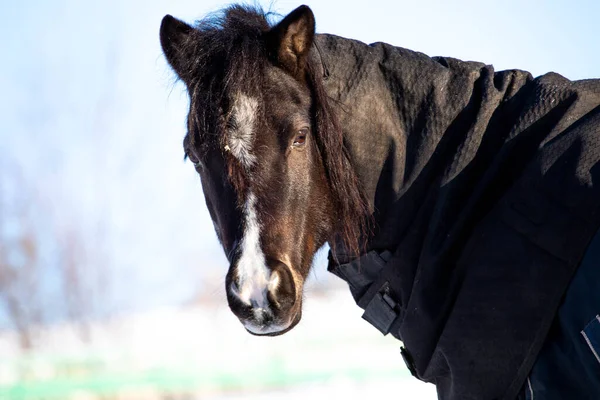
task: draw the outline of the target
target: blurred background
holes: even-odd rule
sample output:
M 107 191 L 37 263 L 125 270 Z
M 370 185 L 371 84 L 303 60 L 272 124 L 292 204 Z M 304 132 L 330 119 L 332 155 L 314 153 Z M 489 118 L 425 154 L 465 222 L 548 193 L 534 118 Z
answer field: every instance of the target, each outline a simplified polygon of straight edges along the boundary
M 308 284 L 303 322 L 281 338 L 259 338 L 249 335 L 227 308 L 223 284 L 227 266 L 203 201 L 199 180 L 191 164 L 183 161 L 182 141 L 188 100 L 182 84 L 176 82 L 162 55 L 157 34 L 162 16 L 168 13 L 190 22 L 226 5 L 219 1 L 83 1 L 70 0 L 2 2 L 0 6 L 0 261 L 0 399 L 268 399 L 340 396 L 349 399 L 388 394 L 410 399 L 436 399 L 434 387 L 412 379 L 399 354 L 399 342 L 383 336 L 363 320 L 344 284 L 325 271 L 325 250 L 318 255 Z M 520 68 L 537 75 L 553 70 L 573 79 L 600 77 L 600 3 L 596 0 L 544 1 L 540 0 L 484 2 L 471 0 L 321 1 L 306 1 L 316 14 L 317 30 L 370 42 L 383 41 L 426 53 L 487 62 L 499 69 Z M 301 4 L 296 1 L 261 2 L 263 8 L 284 14 Z

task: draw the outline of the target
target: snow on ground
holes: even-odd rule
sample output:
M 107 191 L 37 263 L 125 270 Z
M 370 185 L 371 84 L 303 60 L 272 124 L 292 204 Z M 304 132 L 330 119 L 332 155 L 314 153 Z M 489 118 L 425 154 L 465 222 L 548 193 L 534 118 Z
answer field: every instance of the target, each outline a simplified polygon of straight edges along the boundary
M 293 387 L 283 390 L 268 391 L 259 393 L 249 393 L 211 396 L 202 399 L 219 400 L 277 400 L 284 399 L 288 400 L 327 399 L 337 398 L 346 400 L 359 399 L 370 399 L 392 397 L 401 400 L 419 400 L 436 399 L 435 391 L 432 385 L 426 385 L 416 379 L 408 378 L 402 378 L 394 381 L 388 380 L 374 380 L 366 382 L 358 383 L 342 379 L 325 384 L 308 385 L 301 387 Z
M 397 393 L 399 398 L 420 399 L 436 399 L 434 387 L 418 381 L 410 376 L 399 353 L 400 343 L 391 337 L 385 337 L 359 317 L 362 311 L 353 302 L 347 290 L 337 290 L 325 295 L 310 292 L 305 304 L 302 322 L 290 332 L 279 337 L 267 338 L 249 335 L 225 305 L 196 305 L 183 308 L 166 308 L 92 324 L 90 343 L 80 341 L 73 326 L 56 326 L 39 333 L 40 345 L 30 355 L 22 356 L 16 349 L 16 336 L 10 333 L 0 334 L 0 398 L 31 399 L 35 398 L 98 399 L 99 393 L 112 394 L 112 398 L 145 399 L 157 398 L 162 393 L 188 393 L 184 398 L 223 399 L 293 399 L 342 395 L 346 398 L 362 398 L 378 394 Z

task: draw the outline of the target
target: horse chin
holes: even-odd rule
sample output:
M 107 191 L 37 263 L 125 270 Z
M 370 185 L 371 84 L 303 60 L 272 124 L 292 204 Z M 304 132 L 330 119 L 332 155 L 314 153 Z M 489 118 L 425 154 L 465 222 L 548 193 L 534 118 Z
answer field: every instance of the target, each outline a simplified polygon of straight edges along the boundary
M 277 336 L 285 334 L 291 330 L 300 322 L 301 318 L 301 311 L 299 311 L 293 319 L 291 323 L 287 327 L 283 326 L 281 330 L 274 330 L 272 331 L 268 328 L 264 329 L 264 332 L 259 332 L 248 329 L 245 325 L 247 332 L 255 336 Z

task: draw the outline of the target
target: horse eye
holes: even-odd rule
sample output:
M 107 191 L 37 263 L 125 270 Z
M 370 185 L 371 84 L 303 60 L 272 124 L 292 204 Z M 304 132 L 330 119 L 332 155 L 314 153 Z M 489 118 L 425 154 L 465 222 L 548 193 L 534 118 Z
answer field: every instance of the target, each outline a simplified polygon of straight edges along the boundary
M 293 145 L 295 147 L 300 147 L 304 145 L 306 140 L 306 137 L 308 133 L 308 128 L 303 128 L 299 130 L 297 135 L 294 140 Z
M 203 165 L 201 161 L 199 160 L 193 159 L 190 157 L 188 157 L 192 163 L 194 167 L 197 171 L 201 171 L 199 170 L 203 169 Z

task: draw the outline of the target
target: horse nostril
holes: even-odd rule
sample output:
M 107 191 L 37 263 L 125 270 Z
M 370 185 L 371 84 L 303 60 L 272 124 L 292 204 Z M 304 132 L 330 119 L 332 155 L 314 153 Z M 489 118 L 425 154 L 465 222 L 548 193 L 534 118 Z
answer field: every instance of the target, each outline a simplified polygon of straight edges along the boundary
M 230 288 L 231 292 L 237 295 L 239 295 L 240 291 L 240 288 L 236 279 L 232 279 L 229 285 L 229 290 Z
M 272 271 L 268 286 L 267 295 L 268 300 L 277 308 L 291 307 L 295 303 L 296 295 L 296 290 L 293 277 L 289 267 L 283 263 L 278 261 L 274 261 L 269 265 Z

